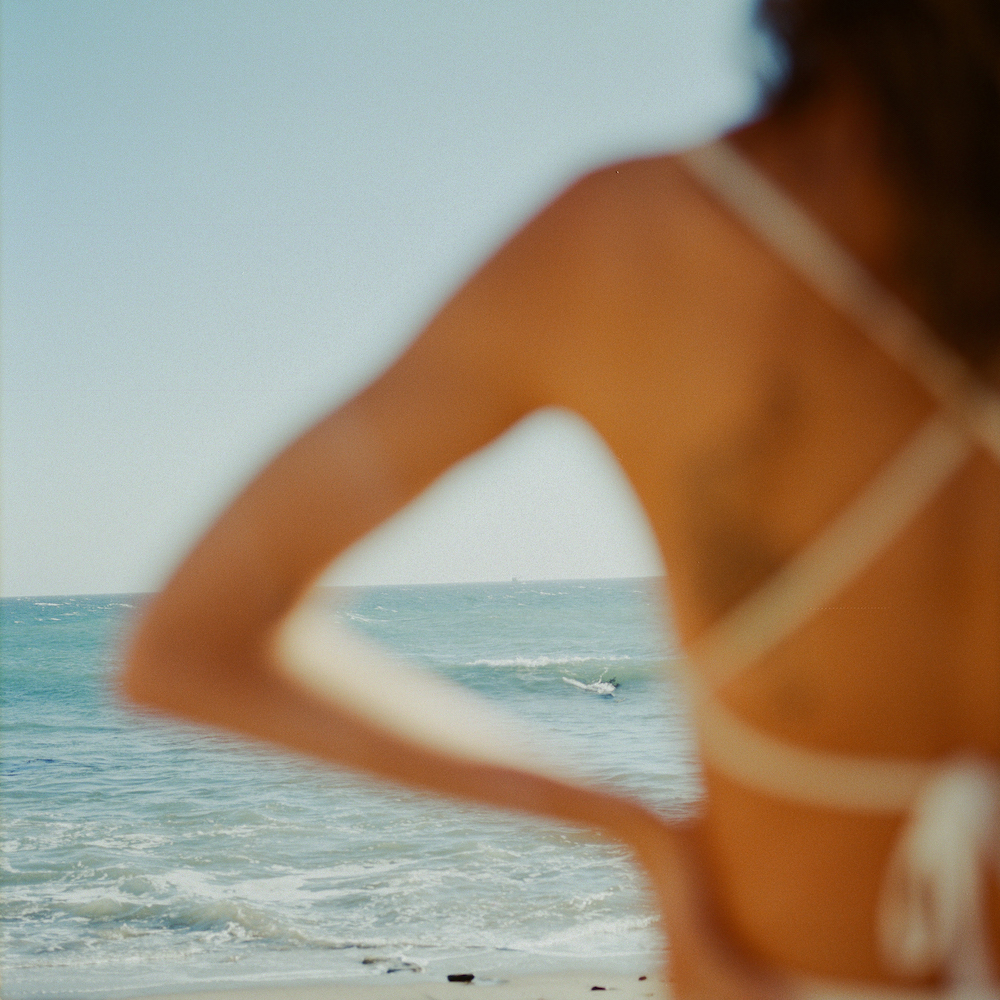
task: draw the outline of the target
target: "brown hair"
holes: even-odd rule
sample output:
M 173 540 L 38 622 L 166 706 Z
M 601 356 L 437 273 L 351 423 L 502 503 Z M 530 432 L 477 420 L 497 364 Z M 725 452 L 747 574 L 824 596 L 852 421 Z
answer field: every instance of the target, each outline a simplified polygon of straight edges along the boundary
M 759 17 L 778 43 L 786 72 L 771 97 L 774 107 L 795 105 L 822 83 L 833 59 L 849 62 L 871 94 L 881 117 L 888 158 L 910 205 L 907 267 L 926 294 L 929 317 L 941 336 L 975 365 L 982 365 L 1000 355 L 1000 0 L 762 0 Z

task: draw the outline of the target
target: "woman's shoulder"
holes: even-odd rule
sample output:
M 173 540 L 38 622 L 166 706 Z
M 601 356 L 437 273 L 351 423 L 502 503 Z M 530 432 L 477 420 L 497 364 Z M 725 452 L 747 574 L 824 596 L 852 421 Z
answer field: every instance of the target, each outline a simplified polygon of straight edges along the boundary
M 659 300 L 665 292 L 677 296 L 717 274 L 721 257 L 732 257 L 734 241 L 747 242 L 742 230 L 688 169 L 680 151 L 612 161 L 581 174 L 511 239 L 499 258 L 513 258 L 543 281 L 540 289 L 556 301 L 563 292 L 590 309 L 643 301 L 648 294 Z
M 684 150 L 611 162 L 581 175 L 528 227 L 528 246 L 539 233 L 559 276 L 573 275 L 575 288 L 589 309 L 625 310 L 631 329 L 641 330 L 643 315 L 653 319 L 660 339 L 672 330 L 682 335 L 690 326 L 677 320 L 704 312 L 727 314 L 719 328 L 727 330 L 730 343 L 737 338 L 740 326 L 734 315 L 778 312 L 802 291 L 784 264 L 722 203 L 687 164 Z M 626 325 L 616 326 L 621 335 Z
M 584 173 L 566 188 L 554 204 L 585 217 L 604 217 L 620 226 L 634 226 L 639 232 L 649 232 L 652 219 L 664 223 L 674 222 L 685 227 L 696 217 L 714 208 L 711 198 L 684 164 L 684 150 L 608 162 Z
M 718 270 L 719 252 L 734 235 L 732 222 L 685 168 L 679 154 L 668 153 L 609 162 L 579 175 L 522 227 L 472 277 L 456 299 L 503 318 L 509 311 L 516 322 L 492 324 L 535 344 L 569 341 L 577 352 L 591 335 L 601 341 L 612 329 L 619 337 L 636 328 L 643 303 L 664 310 Z

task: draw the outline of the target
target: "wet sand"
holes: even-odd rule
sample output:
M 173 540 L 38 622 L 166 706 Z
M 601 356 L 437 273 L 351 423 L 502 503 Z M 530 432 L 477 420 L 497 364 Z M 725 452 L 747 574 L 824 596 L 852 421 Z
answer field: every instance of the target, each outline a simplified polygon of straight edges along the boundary
M 642 981 L 638 976 L 569 973 L 565 974 L 516 977 L 510 979 L 468 983 L 457 983 L 423 980 L 404 983 L 355 983 L 285 987 L 268 987 L 161 994 L 155 1000 L 585 1000 L 606 994 L 610 1000 L 666 1000 L 668 993 L 659 975 L 652 974 Z

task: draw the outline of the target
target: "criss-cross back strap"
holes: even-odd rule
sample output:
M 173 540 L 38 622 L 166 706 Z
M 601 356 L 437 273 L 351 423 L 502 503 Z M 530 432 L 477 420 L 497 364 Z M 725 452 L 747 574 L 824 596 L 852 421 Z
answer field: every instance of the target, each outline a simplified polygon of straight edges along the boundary
M 876 476 L 820 533 L 761 584 L 688 645 L 689 656 L 702 667 L 703 679 L 716 690 L 794 632 L 874 560 L 897 537 L 964 462 L 973 448 L 959 429 L 938 415 L 929 418 Z
M 870 564 L 912 522 L 967 459 L 976 444 L 1000 458 L 1000 396 L 978 381 L 957 356 L 937 340 L 921 319 L 873 279 L 863 267 L 774 184 L 724 140 L 685 153 L 680 160 L 741 221 L 834 307 L 856 322 L 860 329 L 923 384 L 941 404 L 941 410 L 926 421 L 878 474 L 817 537 L 760 586 L 692 642 L 687 651 L 700 666 L 707 683 L 715 690 L 786 638 Z
M 939 342 L 917 316 L 881 287 L 858 262 L 730 145 L 719 142 L 684 155 L 685 165 L 787 264 L 925 386 L 941 407 L 831 523 L 771 578 L 695 640 L 688 651 L 702 670 L 685 672 L 698 722 L 700 749 L 717 772 L 758 791 L 809 806 L 878 814 L 911 813 L 892 856 L 879 903 L 879 935 L 888 966 L 910 975 L 924 975 L 940 967 L 963 996 L 1000 999 L 986 922 L 983 858 L 992 857 L 1000 868 L 1000 772 L 995 765 L 973 759 L 935 762 L 824 751 L 788 742 L 742 720 L 716 694 L 721 685 L 780 643 L 877 557 L 921 512 L 978 445 L 1000 458 L 1000 396 L 973 377 L 961 360 Z M 824 996 L 830 991 L 806 990 L 806 995 Z
M 733 211 L 739 219 L 833 306 L 856 323 L 869 337 L 927 388 L 954 420 L 965 426 L 973 437 L 996 456 L 1000 457 L 1000 395 L 974 377 L 960 357 L 944 345 L 914 312 L 877 282 L 869 272 L 788 196 L 729 143 L 720 140 L 684 153 L 680 158 L 688 170 Z

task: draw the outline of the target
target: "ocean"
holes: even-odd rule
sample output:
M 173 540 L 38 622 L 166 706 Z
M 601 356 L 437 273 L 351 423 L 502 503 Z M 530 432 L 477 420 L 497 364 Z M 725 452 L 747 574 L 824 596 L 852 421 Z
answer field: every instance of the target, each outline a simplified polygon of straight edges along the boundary
M 109 682 L 119 637 L 144 599 L 141 594 L 7 599 L 2 602 L 2 993 L 5 998 L 114 998 L 146 993 L 390 977 L 394 979 L 473 972 L 479 981 L 514 974 L 580 969 L 649 973 L 656 968 L 660 936 L 639 878 L 620 849 L 595 834 L 417 795 L 219 735 L 134 715 L 115 702 Z M 700 782 L 680 694 L 663 667 L 674 652 L 653 579 L 345 588 L 323 592 L 330 613 L 407 658 L 497 701 L 555 741 L 571 766 L 594 780 L 634 792 L 667 815 L 678 815 L 694 807 Z

